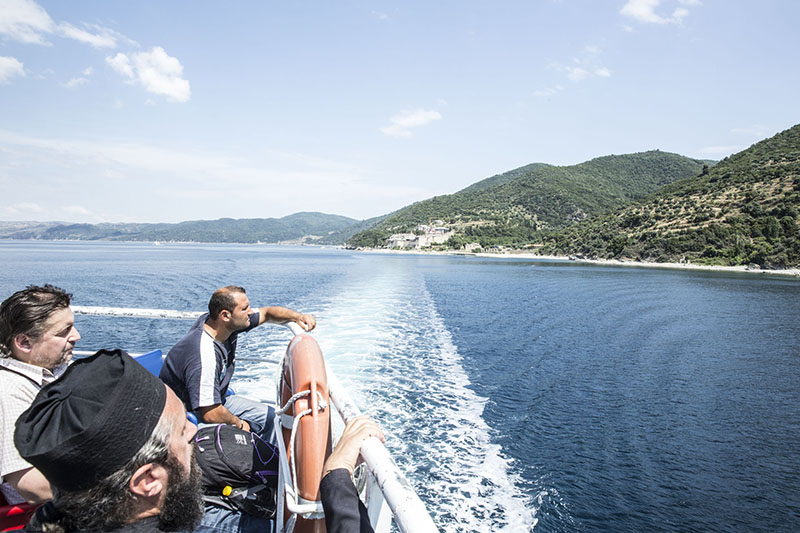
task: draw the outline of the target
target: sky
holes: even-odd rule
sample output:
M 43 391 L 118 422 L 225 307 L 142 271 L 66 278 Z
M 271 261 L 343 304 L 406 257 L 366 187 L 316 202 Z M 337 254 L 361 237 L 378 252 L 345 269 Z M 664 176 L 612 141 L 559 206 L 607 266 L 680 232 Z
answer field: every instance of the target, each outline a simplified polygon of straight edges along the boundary
M 280 217 L 300 211 L 317 211 L 365 220 L 433 196 L 453 193 L 479 180 L 534 162 L 569 166 L 600 156 L 658 149 L 701 159 L 721 159 L 800 122 L 800 3 L 796 0 L 671 0 L 367 1 L 245 1 L 232 2 L 139 0 L 135 2 L 0 0 L 0 221 L 131 222 L 173 222 L 204 219 Z

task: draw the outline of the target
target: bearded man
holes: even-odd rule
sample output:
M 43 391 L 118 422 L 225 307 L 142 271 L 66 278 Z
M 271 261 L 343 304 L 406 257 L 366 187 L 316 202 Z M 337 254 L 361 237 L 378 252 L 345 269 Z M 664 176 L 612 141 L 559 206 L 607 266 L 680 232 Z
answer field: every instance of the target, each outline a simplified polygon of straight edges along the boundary
M 70 533 L 96 531 L 132 532 L 173 531 L 191 531 L 201 520 L 203 513 L 201 474 L 194 456 L 193 440 L 197 428 L 187 420 L 183 404 L 171 390 L 124 352 L 101 350 L 93 356 L 73 363 L 59 379 L 43 387 L 38 396 L 17 421 L 14 441 L 21 456 L 42 473 L 51 483 L 54 499 L 39 509 L 26 530 Z
M 279 306 L 252 308 L 244 287 L 226 285 L 213 293 L 208 305 L 209 312 L 200 316 L 188 332 L 168 353 L 159 376 L 181 399 L 187 409 L 194 412 L 201 423 L 214 424 L 224 423 L 249 431 L 254 431 L 268 438 L 272 433 L 274 410 L 261 402 L 250 400 L 240 395 L 226 395 L 235 369 L 235 357 L 238 335 L 266 323 L 295 322 L 306 331 L 312 331 L 317 323 L 314 316 Z

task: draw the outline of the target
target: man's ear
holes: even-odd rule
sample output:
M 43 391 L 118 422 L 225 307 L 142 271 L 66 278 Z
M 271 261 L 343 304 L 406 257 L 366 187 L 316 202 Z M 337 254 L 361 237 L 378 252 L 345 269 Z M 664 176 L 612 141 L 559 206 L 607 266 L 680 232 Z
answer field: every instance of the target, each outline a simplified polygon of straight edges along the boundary
M 222 320 L 226 321 L 230 321 L 232 314 L 230 311 L 224 309 L 220 312 L 219 316 Z
M 19 350 L 26 353 L 30 352 L 32 346 L 32 342 L 30 337 L 26 334 L 20 333 L 15 336 L 13 340 L 14 347 Z
M 167 470 L 162 466 L 152 463 L 148 463 L 138 468 L 132 476 L 129 484 L 129 488 L 133 494 L 148 499 L 153 499 L 156 503 L 164 491 L 165 491 L 168 477 Z

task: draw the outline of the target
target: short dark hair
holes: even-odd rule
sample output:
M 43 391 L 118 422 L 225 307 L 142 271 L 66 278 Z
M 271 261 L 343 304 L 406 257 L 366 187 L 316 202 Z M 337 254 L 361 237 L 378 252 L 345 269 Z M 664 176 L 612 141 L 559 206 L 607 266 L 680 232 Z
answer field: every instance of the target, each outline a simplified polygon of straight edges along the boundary
M 72 295 L 59 288 L 49 284 L 42 286 L 30 285 L 23 290 L 16 292 L 0 304 L 0 352 L 6 356 L 10 355 L 14 338 L 20 334 L 24 334 L 36 340 L 44 333 L 46 320 L 57 310 L 69 307 Z
M 216 320 L 221 312 L 221 311 L 225 310 L 232 312 L 235 306 L 234 294 L 239 293 L 246 294 L 245 288 L 238 286 L 227 286 L 216 290 L 213 294 L 208 304 L 209 316 L 212 320 Z

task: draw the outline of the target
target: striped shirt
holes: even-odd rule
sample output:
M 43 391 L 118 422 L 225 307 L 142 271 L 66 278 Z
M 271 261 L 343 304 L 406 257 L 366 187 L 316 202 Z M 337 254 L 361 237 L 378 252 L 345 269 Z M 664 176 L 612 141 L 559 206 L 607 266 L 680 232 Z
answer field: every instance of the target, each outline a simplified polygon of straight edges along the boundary
M 234 333 L 224 342 L 217 341 L 204 327 L 209 313 L 204 313 L 193 325 L 187 333 L 168 353 L 159 376 L 176 394 L 184 403 L 187 410 L 194 411 L 199 408 L 222 403 L 235 368 L 235 354 L 238 333 Z M 246 332 L 259 324 L 259 313 L 255 312 L 250 317 L 250 324 Z

